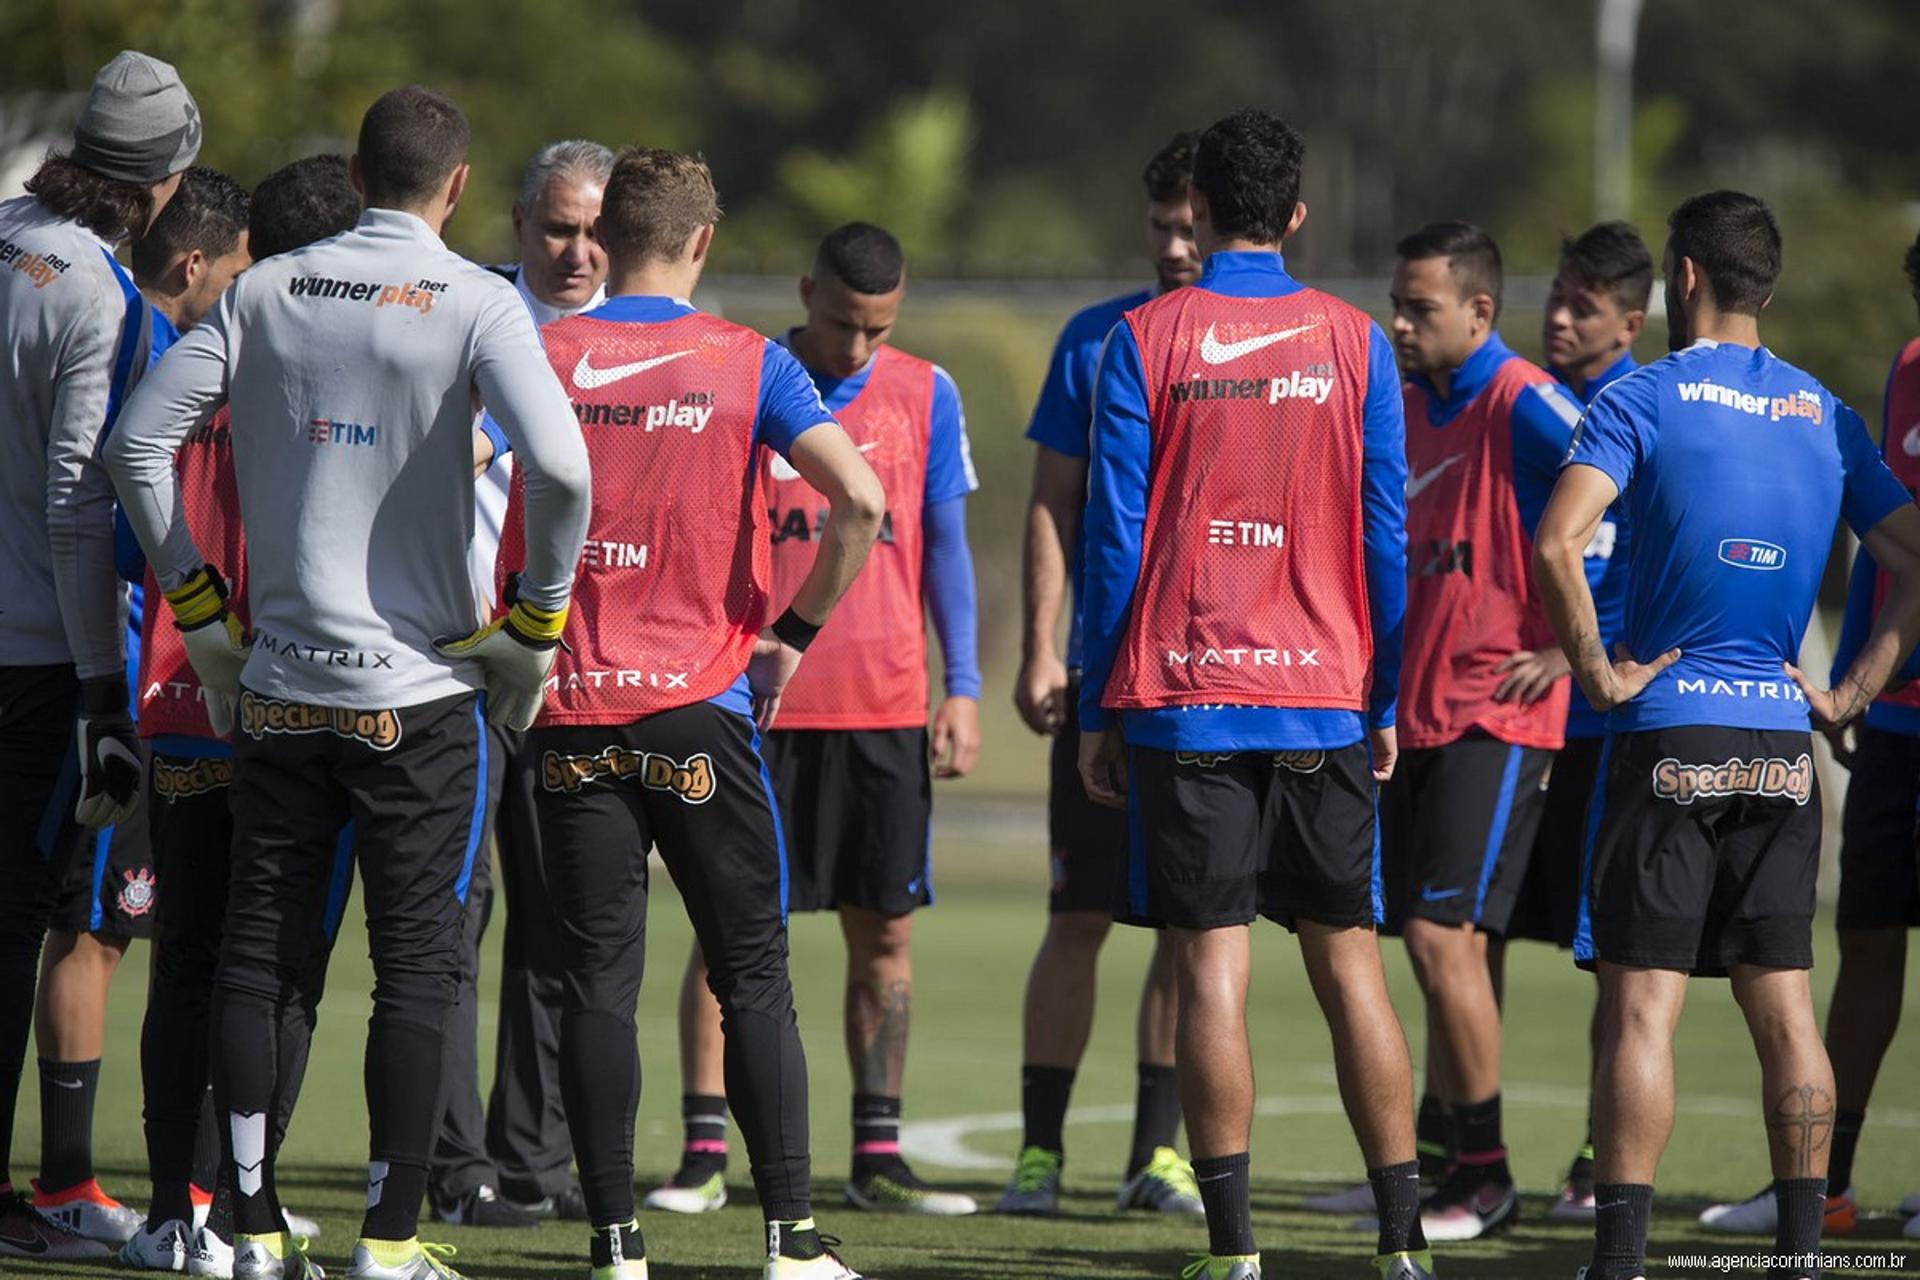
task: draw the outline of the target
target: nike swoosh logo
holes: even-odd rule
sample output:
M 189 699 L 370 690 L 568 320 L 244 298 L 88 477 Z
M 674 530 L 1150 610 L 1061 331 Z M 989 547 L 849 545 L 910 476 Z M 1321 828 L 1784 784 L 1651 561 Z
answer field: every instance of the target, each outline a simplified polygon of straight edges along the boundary
M 51 1082 L 59 1087 L 77 1090 L 83 1088 L 83 1082 L 76 1080 L 72 1081 L 55 1078 L 51 1078 Z
M 1465 891 L 1459 887 L 1435 892 L 1430 886 L 1422 888 L 1421 897 L 1423 901 L 1432 902 L 1442 901 L 1458 896 Z
M 1902 440 L 1902 450 L 1908 457 L 1920 457 L 1920 422 L 1909 428 Z
M 776 452 L 772 454 L 770 471 L 773 478 L 778 481 L 789 481 L 801 479 L 800 474 L 786 458 Z M 864 455 L 876 447 L 878 442 L 870 442 L 857 446 L 857 451 Z
M 1466 454 L 1456 454 L 1448 457 L 1424 473 L 1410 475 L 1406 483 L 1405 498 L 1409 503 L 1428 487 L 1444 472 L 1454 464 L 1465 458 Z
M 1271 332 L 1232 342 L 1220 342 L 1216 337 L 1212 323 L 1203 336 L 1200 348 L 1201 359 L 1207 364 L 1216 365 L 1232 361 L 1273 344 L 1319 328 L 1318 322 Z
M 640 361 L 597 369 L 591 366 L 589 353 L 583 352 L 572 373 L 573 385 L 582 390 L 596 389 L 638 374 L 693 353 L 690 349 Z

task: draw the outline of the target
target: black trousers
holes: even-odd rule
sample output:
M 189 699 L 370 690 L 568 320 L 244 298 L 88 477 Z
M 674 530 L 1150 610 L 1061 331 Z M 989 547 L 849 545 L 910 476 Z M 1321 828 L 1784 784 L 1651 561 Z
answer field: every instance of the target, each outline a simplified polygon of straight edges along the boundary
M 640 1081 L 634 1013 L 644 969 L 649 847 L 656 845 L 682 896 L 709 967 L 709 982 L 723 1011 L 727 1096 L 744 1135 L 763 1212 L 770 1220 L 804 1218 L 810 1213 L 806 1065 L 793 1009 L 785 917 L 786 868 L 771 788 L 749 717 L 705 702 L 671 709 L 628 725 L 548 727 L 527 735 L 542 770 L 537 802 L 545 860 L 565 958 L 560 1076 L 589 1215 L 595 1226 L 623 1222 L 633 1215 L 632 1144 Z

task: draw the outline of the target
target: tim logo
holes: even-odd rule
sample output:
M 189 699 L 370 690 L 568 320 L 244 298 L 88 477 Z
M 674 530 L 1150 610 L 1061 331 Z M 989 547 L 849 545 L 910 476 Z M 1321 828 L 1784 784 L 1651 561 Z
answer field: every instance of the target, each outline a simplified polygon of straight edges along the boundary
M 309 443 L 316 445 L 346 445 L 375 446 L 378 441 L 378 426 L 316 418 L 309 421 L 307 436 Z
M 1718 549 L 1718 558 L 1723 562 L 1738 568 L 1766 571 L 1782 569 L 1786 561 L 1786 550 L 1775 543 L 1748 539 L 1727 539 L 1720 542 Z
M 1212 545 L 1282 548 L 1285 542 L 1284 524 L 1259 521 L 1213 519 L 1208 521 L 1207 542 Z
M 666 755 L 611 746 L 594 755 L 564 755 L 550 750 L 542 756 L 543 784 L 546 790 L 572 793 L 595 781 L 636 779 L 647 789 L 674 793 L 689 804 L 702 804 L 713 795 L 717 781 L 710 756 L 701 752 L 681 763 Z

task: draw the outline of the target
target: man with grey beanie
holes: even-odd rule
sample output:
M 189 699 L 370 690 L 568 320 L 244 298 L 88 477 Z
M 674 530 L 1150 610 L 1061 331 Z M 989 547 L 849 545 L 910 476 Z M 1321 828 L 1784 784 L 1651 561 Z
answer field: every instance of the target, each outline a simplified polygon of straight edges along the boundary
M 0 755 L 0 1066 L 0 1258 L 64 1259 L 108 1256 L 107 1247 L 58 1228 L 13 1187 L 7 1165 L 41 950 L 56 892 L 86 831 L 128 818 L 142 781 L 124 671 L 124 594 L 113 565 L 113 488 L 98 458 L 98 446 L 147 362 L 150 313 L 113 251 L 146 231 L 197 156 L 202 133 L 198 107 L 171 65 L 129 50 L 116 56 L 95 77 L 67 154 L 51 154 L 26 185 L 28 194 L 0 205 L 0 459 Z

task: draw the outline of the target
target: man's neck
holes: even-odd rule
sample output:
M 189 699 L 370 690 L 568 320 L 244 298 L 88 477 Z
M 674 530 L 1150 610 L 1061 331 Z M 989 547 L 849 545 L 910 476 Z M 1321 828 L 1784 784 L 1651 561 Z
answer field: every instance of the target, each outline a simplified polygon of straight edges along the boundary
M 1494 332 L 1490 327 L 1468 350 L 1465 355 L 1450 367 L 1440 371 L 1427 373 L 1427 378 L 1439 398 L 1445 400 L 1450 396 L 1453 382 L 1459 371 L 1477 355 L 1493 337 Z
M 1209 254 L 1236 252 L 1256 253 L 1261 252 L 1278 254 L 1283 250 L 1280 242 L 1263 243 L 1237 238 L 1229 238 L 1217 242 L 1212 248 Z
M 367 204 L 366 209 L 403 213 L 422 221 L 435 236 L 442 235 L 449 213 L 445 205 L 437 200 L 425 205 Z
M 811 371 L 821 370 L 826 362 L 818 357 L 812 346 L 814 338 L 809 325 L 803 324 L 789 331 L 788 338 L 788 347 L 802 365 Z M 868 364 L 872 358 L 870 354 Z
M 1578 395 L 1583 395 L 1588 385 L 1601 376 L 1617 362 L 1625 351 L 1624 347 L 1607 351 L 1571 366 L 1553 366 L 1553 371 L 1558 374 L 1565 384 Z
M 1722 344 L 1757 349 L 1761 346 L 1757 316 L 1704 310 L 1690 317 L 1690 329 L 1694 340 L 1706 339 Z
M 700 275 L 698 266 L 677 262 L 652 261 L 630 266 L 621 265 L 610 268 L 606 286 L 608 296 L 660 296 L 683 299 L 690 297 Z
M 142 296 L 152 308 L 164 316 L 178 330 L 184 330 L 181 320 L 181 300 L 179 296 L 165 293 L 160 290 L 141 287 Z

